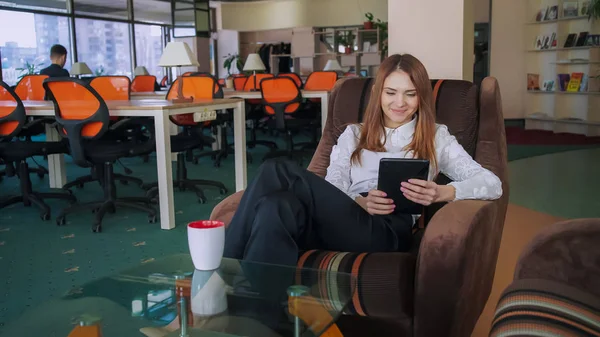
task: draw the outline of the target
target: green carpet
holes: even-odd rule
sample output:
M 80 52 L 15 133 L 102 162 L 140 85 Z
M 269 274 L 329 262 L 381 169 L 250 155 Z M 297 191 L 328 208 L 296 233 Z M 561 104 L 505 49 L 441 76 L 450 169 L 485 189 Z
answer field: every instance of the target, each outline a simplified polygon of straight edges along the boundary
M 48 202 L 54 212 L 52 221 L 41 221 L 37 208 L 18 205 L 0 210 L 0 335 L 5 324 L 51 298 L 75 291 L 83 284 L 123 269 L 152 261 L 161 257 L 187 252 L 186 224 L 192 220 L 207 219 L 213 207 L 224 198 L 216 189 L 206 187 L 207 204 L 199 204 L 194 193 L 175 190 L 176 228 L 168 231 L 160 230 L 159 224 L 149 224 L 144 213 L 119 208 L 115 214 L 107 214 L 103 222 L 103 233 L 91 233 L 93 214 L 84 212 L 68 216 L 66 226 L 60 227 L 55 226 L 54 218 L 61 208 L 66 206 L 66 202 L 50 200 Z M 188 162 L 188 174 L 190 178 L 221 180 L 232 192 L 234 188 L 233 156 L 223 161 L 220 168 L 213 167 L 211 158 L 203 158 L 197 166 Z M 529 146 L 509 146 L 509 160 L 577 149 L 583 147 Z M 134 171 L 133 175 L 141 178 L 146 182 L 156 181 L 155 159 L 151 157 L 150 162 L 145 165 L 139 157 L 123 160 L 125 164 Z M 101 190 L 97 184 L 91 182 L 82 189 L 74 189 L 75 196 L 83 202 L 101 198 Z M 248 167 L 248 178 L 252 179 L 266 150 L 262 146 L 248 151 L 255 159 Z M 17 178 L 5 178 L 0 184 L 0 198 L 16 193 L 18 189 Z M 118 196 L 142 196 L 142 190 L 135 186 L 124 186 L 118 183 Z M 73 165 L 68 156 L 68 178 L 72 179 L 88 173 L 85 169 Z M 47 177 L 40 179 L 32 175 L 34 190 L 41 191 L 49 190 Z M 115 171 L 122 172 L 122 168 L 117 165 Z M 307 165 L 310 160 L 306 159 L 303 164 Z

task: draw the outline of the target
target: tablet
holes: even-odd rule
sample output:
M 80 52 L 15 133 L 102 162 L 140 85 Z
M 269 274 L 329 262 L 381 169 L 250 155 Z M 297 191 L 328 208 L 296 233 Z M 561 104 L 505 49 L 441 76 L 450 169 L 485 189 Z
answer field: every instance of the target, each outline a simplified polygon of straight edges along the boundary
M 395 158 L 382 158 L 379 165 L 378 182 L 378 190 L 385 192 L 388 198 L 393 199 L 396 206 L 394 213 L 415 214 L 422 214 L 423 205 L 414 202 L 406 198 L 401 190 L 401 182 L 406 182 L 410 179 L 416 179 L 427 180 L 429 169 L 429 160 L 417 159 Z

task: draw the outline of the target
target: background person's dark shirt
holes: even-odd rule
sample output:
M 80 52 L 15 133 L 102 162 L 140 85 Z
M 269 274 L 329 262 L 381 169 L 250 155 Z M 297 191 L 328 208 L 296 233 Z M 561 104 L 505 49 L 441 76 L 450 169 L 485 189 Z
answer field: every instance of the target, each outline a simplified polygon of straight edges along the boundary
M 51 65 L 41 70 L 40 73 L 42 75 L 46 75 L 50 77 L 68 77 L 70 76 L 69 72 L 65 69 L 56 64 L 51 64 Z

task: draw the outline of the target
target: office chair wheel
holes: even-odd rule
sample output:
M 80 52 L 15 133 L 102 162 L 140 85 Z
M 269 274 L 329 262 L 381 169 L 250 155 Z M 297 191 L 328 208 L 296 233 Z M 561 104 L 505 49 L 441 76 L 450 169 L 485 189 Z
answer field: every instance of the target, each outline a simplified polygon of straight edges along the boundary
M 207 200 L 206 197 L 202 196 L 203 197 L 198 197 L 198 202 L 201 204 L 205 204 Z
M 62 217 L 57 217 L 56 221 L 56 225 L 58 226 L 62 226 L 66 225 L 66 217 L 64 216 L 60 216 Z
M 215 161 L 213 165 L 215 166 L 213 167 L 219 168 L 220 166 L 220 162 L 219 161 Z
M 128 181 L 126 180 L 120 180 L 120 183 L 123 185 L 128 185 Z
M 149 215 L 148 218 L 148 223 L 153 224 L 157 222 L 157 216 L 155 215 Z
M 94 225 L 93 223 L 92 230 L 94 233 L 98 233 L 102 232 L 102 230 L 101 223 L 95 223 Z
M 193 158 L 192 163 L 195 165 L 197 165 L 199 162 L 198 158 L 194 157 L 196 158 Z
M 229 191 L 225 188 L 220 188 L 220 194 L 223 195 L 227 194 L 228 192 Z
M 44 178 L 44 174 L 46 174 L 42 171 L 39 171 L 35 174 L 37 174 L 38 178 L 42 179 Z
M 47 221 L 50 220 L 51 216 L 52 215 L 48 212 L 41 214 L 40 217 L 43 221 Z

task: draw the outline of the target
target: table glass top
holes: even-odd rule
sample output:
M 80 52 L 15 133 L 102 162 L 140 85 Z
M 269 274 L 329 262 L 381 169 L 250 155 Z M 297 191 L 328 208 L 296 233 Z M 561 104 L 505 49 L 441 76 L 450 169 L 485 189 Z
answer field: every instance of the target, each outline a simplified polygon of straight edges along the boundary
M 149 262 L 108 277 L 99 279 L 72 290 L 66 295 L 44 303 L 29 310 L 13 322 L 7 322 L 4 332 L 16 336 L 56 336 L 65 337 L 74 332 L 88 332 L 96 329 L 101 331 L 101 336 L 148 336 L 152 337 L 173 336 L 182 336 L 181 326 L 187 326 L 183 332 L 189 336 L 283 336 L 318 336 L 330 328 L 354 294 L 355 280 L 350 274 L 246 262 L 224 258 L 219 269 L 211 271 L 195 271 L 189 254 L 181 254 Z

